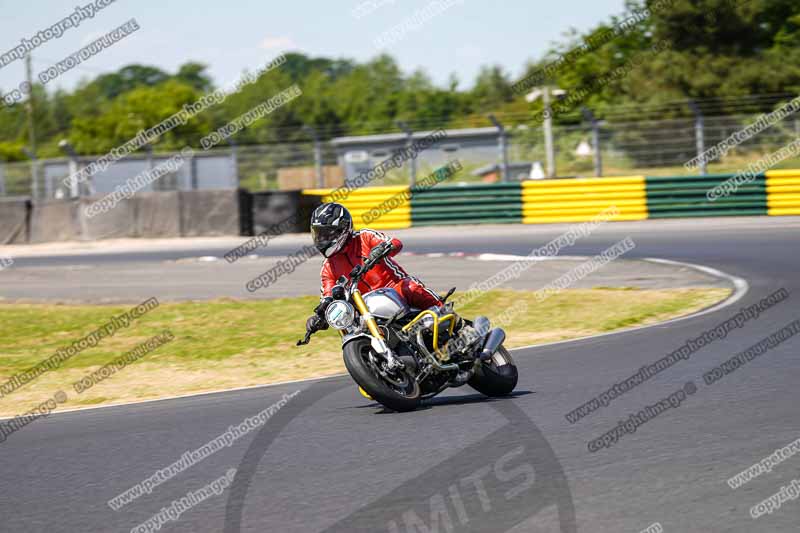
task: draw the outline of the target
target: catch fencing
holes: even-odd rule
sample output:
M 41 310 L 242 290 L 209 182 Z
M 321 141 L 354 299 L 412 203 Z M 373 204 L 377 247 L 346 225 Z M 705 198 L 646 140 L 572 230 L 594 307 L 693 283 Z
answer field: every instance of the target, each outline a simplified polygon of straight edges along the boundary
M 700 117 L 690 116 L 646 120 L 632 112 L 596 121 L 575 119 L 573 124 L 553 126 L 554 164 L 556 176 L 574 178 L 629 175 L 663 176 L 730 173 L 800 137 L 800 118 L 791 115 L 723 150 L 720 159 L 708 161 L 705 173 L 702 165 L 691 168 L 685 166 L 699 155 L 700 149 L 709 150 L 757 122 L 760 114 L 742 114 Z M 340 186 L 364 169 L 392 156 L 406 144 L 404 134 L 381 134 L 358 137 L 342 137 L 314 142 L 302 141 L 250 146 L 232 145 L 204 152 L 199 150 L 188 164 L 154 182 L 146 191 L 174 191 L 245 188 L 251 191 L 294 190 Z M 543 178 L 548 156 L 543 128 L 525 113 L 501 118 L 507 122 L 502 131 L 492 127 L 447 130 L 449 139 L 427 149 L 414 161 L 408 161 L 367 186 L 412 185 L 412 176 L 423 175 L 439 167 L 443 161 L 457 159 L 465 165 L 457 180 L 466 183 L 516 182 L 530 178 Z M 94 161 L 96 157 L 77 157 L 0 164 L 0 196 L 25 196 L 37 199 L 56 199 L 69 197 L 62 180 Z M 124 158 L 81 185 L 80 195 L 108 194 L 125 181 L 164 162 L 175 153 L 138 154 Z M 798 167 L 799 159 L 782 162 L 778 168 Z

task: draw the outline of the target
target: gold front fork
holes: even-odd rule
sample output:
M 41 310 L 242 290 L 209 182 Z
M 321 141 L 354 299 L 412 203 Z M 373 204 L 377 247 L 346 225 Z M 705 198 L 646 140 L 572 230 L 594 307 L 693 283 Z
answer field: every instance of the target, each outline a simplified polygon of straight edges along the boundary
M 352 299 L 356 308 L 363 317 L 365 317 L 367 326 L 371 334 L 376 338 L 383 339 L 382 335 L 376 321 L 369 312 L 369 311 L 361 295 L 360 291 L 357 289 L 352 292 Z

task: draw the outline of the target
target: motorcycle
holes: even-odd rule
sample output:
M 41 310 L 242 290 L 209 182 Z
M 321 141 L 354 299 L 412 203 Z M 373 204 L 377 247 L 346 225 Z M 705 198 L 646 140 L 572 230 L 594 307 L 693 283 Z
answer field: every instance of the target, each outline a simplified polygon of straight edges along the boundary
M 357 284 L 369 270 L 391 253 L 392 249 L 388 244 L 378 254 L 353 268 L 349 276 L 341 276 L 332 290 L 333 301 L 325 308 L 325 321 L 340 333 L 344 360 L 348 372 L 365 396 L 378 402 L 388 409 L 403 412 L 416 409 L 422 400 L 434 397 L 446 389 L 467 384 L 484 395 L 495 397 L 507 396 L 515 389 L 518 379 L 518 370 L 509 352 L 504 348 L 505 332 L 500 328 L 492 328 L 488 318 L 480 316 L 471 321 L 461 317 L 455 312 L 453 303 L 446 303 L 456 288 L 450 289 L 440 306 L 422 310 L 411 308 L 398 292 L 391 288 L 380 288 L 362 295 Z M 304 339 L 297 342 L 298 346 L 308 344 L 314 331 L 307 331 Z

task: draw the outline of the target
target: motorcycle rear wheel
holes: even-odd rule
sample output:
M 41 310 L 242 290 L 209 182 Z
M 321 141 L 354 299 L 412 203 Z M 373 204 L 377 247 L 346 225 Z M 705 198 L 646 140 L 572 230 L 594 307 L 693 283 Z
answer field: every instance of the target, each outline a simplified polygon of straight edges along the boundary
M 470 386 L 479 392 L 487 396 L 494 397 L 499 397 L 506 396 L 512 393 L 518 382 L 518 370 L 509 352 L 501 345 L 498 349 L 496 355 L 480 365 L 473 376 L 468 382 Z M 501 358 L 506 364 L 498 365 L 494 358 Z
M 363 338 L 358 338 L 345 345 L 343 350 L 344 362 L 347 369 L 354 381 L 376 401 L 389 409 L 400 412 L 412 411 L 417 408 L 420 403 L 420 388 L 413 375 L 407 368 L 395 370 L 395 379 L 390 381 L 383 377 L 374 366 L 369 357 L 370 350 L 372 350 L 370 340 Z

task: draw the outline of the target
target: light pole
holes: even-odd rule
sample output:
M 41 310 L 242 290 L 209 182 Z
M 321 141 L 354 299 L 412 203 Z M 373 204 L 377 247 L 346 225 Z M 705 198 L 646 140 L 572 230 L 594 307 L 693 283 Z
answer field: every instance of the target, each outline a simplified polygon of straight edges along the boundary
M 552 121 L 551 96 L 559 97 L 565 95 L 566 91 L 556 87 L 544 86 L 535 88 L 532 92 L 526 95 L 526 100 L 531 103 L 542 97 L 544 106 L 544 116 L 543 125 L 547 166 L 547 178 L 554 178 L 556 174 L 554 146 L 553 140 Z
M 594 157 L 595 175 L 598 177 L 602 177 L 602 160 L 599 131 L 599 123 L 591 110 L 587 107 L 583 107 L 582 112 L 584 119 L 590 123 L 592 130 L 592 144 L 594 152 Z

